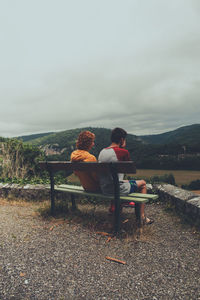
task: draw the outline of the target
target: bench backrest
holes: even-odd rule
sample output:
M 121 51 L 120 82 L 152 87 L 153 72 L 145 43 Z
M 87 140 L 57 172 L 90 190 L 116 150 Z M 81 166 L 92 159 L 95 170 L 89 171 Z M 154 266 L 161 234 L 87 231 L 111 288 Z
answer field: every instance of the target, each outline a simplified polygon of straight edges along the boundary
M 39 162 L 39 166 L 43 169 L 52 172 L 56 172 L 61 170 L 70 171 L 86 171 L 99 173 L 108 172 L 112 172 L 114 171 L 118 173 L 124 173 L 131 174 L 136 173 L 136 170 L 135 163 L 131 161 L 123 162 L 109 163 L 89 162 L 80 162 L 60 161 L 41 161 L 43 162 Z

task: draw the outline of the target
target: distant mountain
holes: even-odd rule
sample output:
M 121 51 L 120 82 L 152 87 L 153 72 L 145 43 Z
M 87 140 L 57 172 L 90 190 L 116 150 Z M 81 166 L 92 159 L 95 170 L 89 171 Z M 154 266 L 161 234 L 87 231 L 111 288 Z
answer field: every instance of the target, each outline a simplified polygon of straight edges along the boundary
M 200 143 L 200 124 L 193 124 L 195 125 L 186 126 L 179 128 L 175 130 L 160 134 L 152 135 L 146 135 L 140 136 L 141 140 L 142 140 L 146 143 L 151 144 L 171 144 L 190 145 L 195 145 Z

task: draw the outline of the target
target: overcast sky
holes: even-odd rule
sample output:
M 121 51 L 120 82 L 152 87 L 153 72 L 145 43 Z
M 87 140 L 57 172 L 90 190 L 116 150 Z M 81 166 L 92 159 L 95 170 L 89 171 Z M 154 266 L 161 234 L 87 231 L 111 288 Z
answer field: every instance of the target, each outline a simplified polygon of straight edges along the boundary
M 186 125 L 200 123 L 200 4 L 200 0 L 39 0 L 0 0 L 0 97 L 1 101 L 0 114 L 0 136 L 15 136 L 35 133 L 64 130 L 88 126 L 112 128 L 119 126 L 136 135 L 161 133 Z

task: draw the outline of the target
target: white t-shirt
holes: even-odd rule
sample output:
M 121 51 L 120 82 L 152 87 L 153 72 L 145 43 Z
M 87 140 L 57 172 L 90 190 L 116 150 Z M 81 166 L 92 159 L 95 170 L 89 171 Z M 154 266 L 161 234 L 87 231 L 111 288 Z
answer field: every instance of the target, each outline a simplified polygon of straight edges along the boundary
M 126 161 L 130 161 L 130 155 L 128 151 L 128 150 L 122 148 L 116 147 L 107 147 L 109 148 L 104 148 L 100 153 L 98 159 L 99 162 L 111 162 Z M 103 194 L 113 194 L 114 190 L 113 179 L 111 175 L 112 174 L 106 174 L 104 175 L 102 174 L 99 179 L 100 183 L 100 186 Z M 120 194 L 125 195 L 129 194 L 130 192 L 131 186 L 129 182 L 128 181 L 124 181 L 124 174 L 119 173 L 121 174 L 118 174 L 119 178 L 120 190 Z

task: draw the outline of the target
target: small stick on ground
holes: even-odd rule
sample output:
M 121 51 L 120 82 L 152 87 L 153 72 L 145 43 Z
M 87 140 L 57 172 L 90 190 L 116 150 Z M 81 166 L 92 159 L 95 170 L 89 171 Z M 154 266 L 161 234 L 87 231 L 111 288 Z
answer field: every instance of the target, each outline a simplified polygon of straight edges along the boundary
M 122 264 L 124 264 L 125 266 L 126 262 L 118 259 L 106 256 L 106 259 L 109 260 Z
M 130 219 L 127 219 L 122 222 L 124 224 L 130 221 L 128 220 Z
M 109 236 L 106 241 L 106 243 L 110 242 L 110 241 L 112 238 L 113 237 Z
M 97 234 L 105 236 L 109 236 L 110 234 L 106 232 L 96 232 L 96 234 Z

